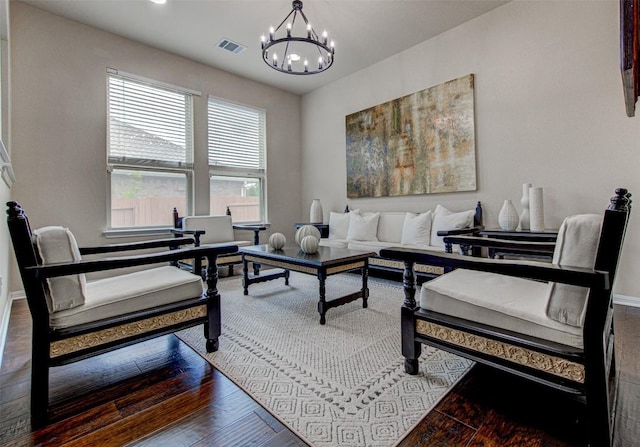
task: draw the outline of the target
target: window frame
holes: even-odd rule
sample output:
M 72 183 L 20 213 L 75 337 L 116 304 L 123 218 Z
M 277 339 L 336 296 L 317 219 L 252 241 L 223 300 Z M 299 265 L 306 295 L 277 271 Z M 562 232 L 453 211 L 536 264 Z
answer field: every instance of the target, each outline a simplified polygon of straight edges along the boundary
M 106 229 L 104 233 L 107 237 L 166 233 L 173 226 L 168 224 L 112 227 L 112 174 L 114 170 L 122 170 L 142 172 L 181 174 L 185 175 L 185 190 L 186 210 L 187 214 L 192 214 L 194 199 L 194 161 L 195 154 L 194 131 L 195 122 L 193 96 L 201 96 L 200 92 L 193 90 L 110 68 L 107 68 L 106 85 L 106 129 L 107 133 L 106 144 L 107 193 L 106 204 Z M 111 152 L 111 126 L 110 121 L 112 113 L 110 99 L 111 93 L 110 80 L 113 78 L 119 79 L 153 88 L 183 95 L 188 99 L 189 112 L 187 114 L 187 144 L 184 162 L 175 162 L 175 166 L 171 166 L 172 162 L 158 160 L 155 164 L 150 160 L 141 159 L 136 163 L 135 159 L 120 161 L 113 160 Z M 168 216 L 171 210 L 167 210 Z
M 219 177 L 233 179 L 247 179 L 258 180 L 260 192 L 259 201 L 259 220 L 245 221 L 234 221 L 234 223 L 243 224 L 265 223 L 268 219 L 267 180 L 267 159 L 266 110 L 255 106 L 244 104 L 215 96 L 209 95 L 207 102 L 207 157 L 209 181 L 209 191 L 211 195 L 211 182 L 214 177 Z M 259 143 L 258 168 L 243 167 L 211 164 L 211 154 L 214 150 L 211 133 L 212 128 L 211 103 L 214 102 L 220 103 L 229 108 L 234 108 L 257 113 L 259 121 Z

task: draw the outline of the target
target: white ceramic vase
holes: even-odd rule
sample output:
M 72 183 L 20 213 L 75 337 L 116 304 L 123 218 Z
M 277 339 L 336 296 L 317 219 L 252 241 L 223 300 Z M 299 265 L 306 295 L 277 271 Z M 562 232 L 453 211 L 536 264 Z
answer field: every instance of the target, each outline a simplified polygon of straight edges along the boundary
M 543 187 L 533 187 L 529 189 L 530 212 L 530 231 L 544 231 L 545 228 L 544 223 L 543 194 Z
M 498 221 L 499 225 L 502 230 L 511 231 L 515 230 L 517 227 L 519 222 L 519 218 L 518 213 L 511 200 L 505 200 L 501 209 L 498 216 Z
M 529 190 L 533 184 L 529 183 L 524 183 L 523 186 L 522 196 L 520 200 L 520 203 L 522 207 L 522 211 L 520 215 L 518 229 L 523 230 L 530 230 L 530 216 L 529 205 L 530 207 L 529 198 Z
M 323 211 L 321 203 L 319 199 L 313 199 L 311 204 L 310 211 L 310 223 L 323 223 Z

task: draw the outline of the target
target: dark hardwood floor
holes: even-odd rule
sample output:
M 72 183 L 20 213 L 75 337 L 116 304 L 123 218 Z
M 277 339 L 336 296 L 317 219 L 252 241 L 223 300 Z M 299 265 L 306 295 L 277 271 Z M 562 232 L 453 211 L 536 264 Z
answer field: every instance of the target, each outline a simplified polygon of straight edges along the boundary
M 33 431 L 30 424 L 29 408 L 31 323 L 26 301 L 18 300 L 13 303 L 0 376 L 0 445 L 5 446 L 204 446 L 251 446 L 272 447 L 305 446 L 303 442 L 223 375 L 172 334 L 69 365 L 51 369 L 51 398 L 55 400 L 55 421 L 44 429 Z M 428 446 L 583 446 L 585 430 L 581 406 L 556 393 L 477 365 L 421 422 L 399 446 L 405 447 Z M 640 308 L 617 306 L 616 311 L 617 359 L 620 381 L 616 447 L 626 447 L 640 445 L 640 336 Z

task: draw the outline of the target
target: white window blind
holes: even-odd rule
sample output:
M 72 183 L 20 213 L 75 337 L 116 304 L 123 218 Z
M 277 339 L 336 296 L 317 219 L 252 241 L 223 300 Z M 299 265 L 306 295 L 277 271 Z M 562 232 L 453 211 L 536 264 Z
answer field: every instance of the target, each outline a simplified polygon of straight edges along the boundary
M 112 165 L 125 166 L 189 170 L 193 168 L 193 139 L 192 118 L 193 110 L 191 94 L 162 86 L 157 86 L 118 75 L 108 73 L 108 163 Z
M 260 110 L 224 101 L 209 96 L 208 105 L 208 153 L 209 165 L 214 171 L 218 168 L 230 168 L 237 171 L 260 174 L 265 172 L 265 112 Z

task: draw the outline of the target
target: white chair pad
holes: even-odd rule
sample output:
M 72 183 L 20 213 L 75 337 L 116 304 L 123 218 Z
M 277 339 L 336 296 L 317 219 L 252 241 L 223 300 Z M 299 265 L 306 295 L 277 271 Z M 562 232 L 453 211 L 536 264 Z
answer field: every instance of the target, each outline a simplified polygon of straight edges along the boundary
M 420 306 L 424 309 L 524 334 L 575 347 L 583 348 L 582 329 L 550 319 L 546 313 L 548 298 L 548 287 L 546 283 L 501 275 L 462 269 L 456 270 L 424 283 L 420 295 Z
M 165 266 L 98 280 L 87 282 L 85 303 L 72 309 L 51 313 L 51 326 L 55 328 L 64 328 L 164 305 L 200 296 L 203 292 L 203 282 L 199 276 L 172 266 Z

